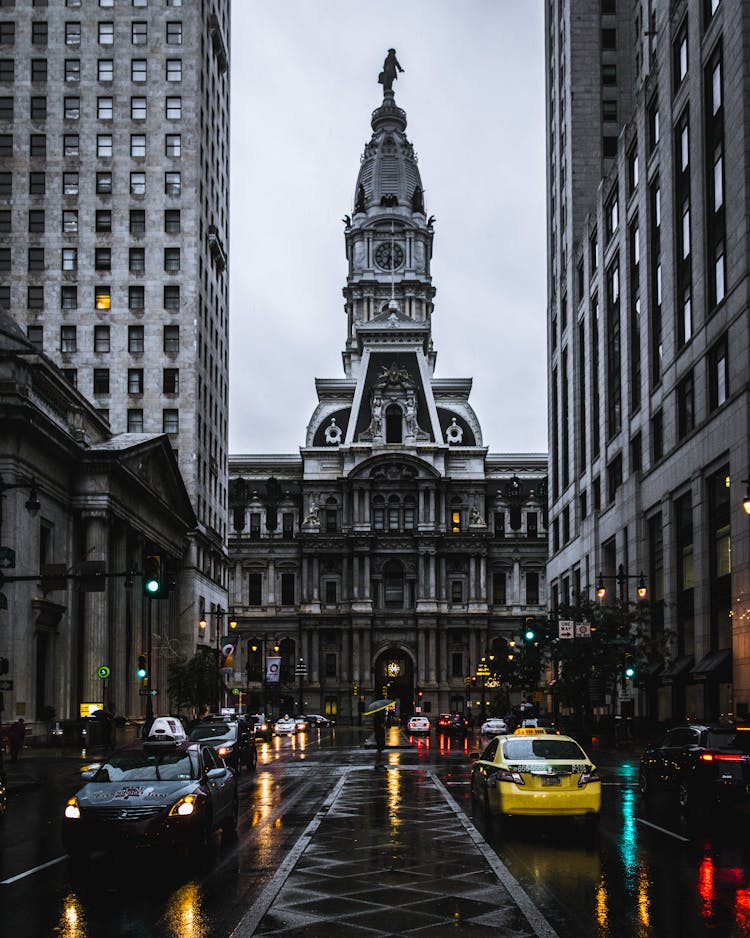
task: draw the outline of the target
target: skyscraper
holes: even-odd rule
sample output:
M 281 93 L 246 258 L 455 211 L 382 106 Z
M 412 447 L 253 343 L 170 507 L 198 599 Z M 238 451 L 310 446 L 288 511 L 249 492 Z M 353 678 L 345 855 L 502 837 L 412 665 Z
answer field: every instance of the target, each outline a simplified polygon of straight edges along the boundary
M 624 603 L 631 599 L 643 570 L 650 602 L 652 638 L 668 641 L 667 661 L 641 660 L 636 683 L 637 712 L 662 719 L 747 712 L 750 701 L 750 653 L 746 640 L 750 600 L 748 519 L 743 508 L 748 476 L 748 136 L 746 96 L 750 50 L 746 5 L 739 0 L 702 0 L 694 3 L 663 0 L 546 0 L 548 252 L 548 318 L 551 559 L 548 568 L 552 607 L 593 594 L 600 581 Z
M 69 0 L 48 5 L 45 0 L 18 0 L 0 3 L 0 304 L 10 310 L 35 346 L 49 356 L 104 415 L 115 433 L 169 434 L 198 522 L 179 564 L 183 601 L 181 637 L 186 646 L 195 645 L 200 610 L 223 600 L 225 575 L 228 351 L 229 73 L 228 69 L 229 1 L 198 3 L 179 0 Z

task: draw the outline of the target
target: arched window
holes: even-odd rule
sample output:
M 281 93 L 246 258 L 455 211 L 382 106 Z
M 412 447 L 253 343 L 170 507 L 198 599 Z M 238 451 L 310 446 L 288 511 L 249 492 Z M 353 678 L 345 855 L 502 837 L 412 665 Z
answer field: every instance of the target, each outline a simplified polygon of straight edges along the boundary
M 400 407 L 395 404 L 391 404 L 386 411 L 386 443 L 402 443 L 402 412 Z
M 392 608 L 403 608 L 404 604 L 404 575 L 402 565 L 397 561 L 390 561 L 384 565 L 383 571 L 384 593 L 384 606 Z

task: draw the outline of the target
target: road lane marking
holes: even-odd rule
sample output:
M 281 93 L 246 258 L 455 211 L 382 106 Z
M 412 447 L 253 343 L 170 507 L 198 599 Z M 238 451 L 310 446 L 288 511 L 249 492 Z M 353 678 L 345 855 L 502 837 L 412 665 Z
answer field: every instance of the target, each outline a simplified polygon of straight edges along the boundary
M 537 938 L 559 938 L 558 934 L 553 928 L 522 887 L 487 843 L 473 824 L 450 794 L 445 786 L 434 772 L 430 772 L 433 781 L 477 848 L 527 920 Z
M 639 817 L 636 817 L 635 820 L 640 823 L 666 834 L 674 838 L 686 843 L 690 842 L 690 838 L 684 837 L 668 829 L 662 827 Z
M 259 897 L 240 921 L 229 938 L 250 938 L 254 933 L 259 923 L 270 907 L 304 851 L 309 845 L 315 832 L 318 828 L 346 782 L 349 773 L 345 773 L 339 780 L 303 833 L 287 855 L 275 874 L 264 888 Z
M 3 881 L 0 881 L 0 885 L 9 885 L 46 868 L 64 861 L 67 859 L 67 855 L 64 855 L 33 868 Z

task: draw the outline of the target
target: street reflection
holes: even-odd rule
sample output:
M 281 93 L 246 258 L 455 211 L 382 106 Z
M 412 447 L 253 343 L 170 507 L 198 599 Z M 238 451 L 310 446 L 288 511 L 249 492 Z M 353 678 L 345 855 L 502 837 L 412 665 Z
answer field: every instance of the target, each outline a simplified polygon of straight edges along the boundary
M 64 897 L 61 920 L 58 931 L 60 938 L 84 938 L 87 934 L 86 921 L 84 911 L 79 897 L 72 893 Z
M 207 932 L 200 906 L 200 892 L 198 886 L 195 882 L 190 882 L 179 888 L 171 898 L 165 911 L 165 922 L 170 934 L 178 938 L 202 938 Z

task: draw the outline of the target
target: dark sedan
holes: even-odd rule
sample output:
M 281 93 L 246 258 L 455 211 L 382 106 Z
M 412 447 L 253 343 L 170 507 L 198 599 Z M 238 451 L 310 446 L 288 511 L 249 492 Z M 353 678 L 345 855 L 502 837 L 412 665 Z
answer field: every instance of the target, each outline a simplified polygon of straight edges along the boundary
M 741 804 L 750 802 L 750 727 L 733 724 L 715 724 L 691 723 L 672 728 L 660 738 L 646 747 L 641 756 L 639 775 L 639 787 L 642 795 L 647 796 L 657 789 L 673 792 L 680 807 L 686 811 L 724 803 Z
M 158 738 L 136 743 L 116 751 L 94 771 L 84 773 L 85 785 L 66 803 L 62 825 L 62 837 L 65 850 L 73 859 L 86 860 L 92 850 L 147 845 L 183 845 L 196 854 L 204 852 L 213 829 L 221 828 L 227 832 L 235 831 L 238 815 L 237 778 L 217 755 L 211 745 Z
M 257 762 L 257 754 L 254 737 L 248 725 L 244 719 L 235 720 L 227 719 L 210 718 L 197 724 L 190 732 L 190 740 L 195 741 L 204 741 L 210 743 L 222 759 L 239 775 L 242 764 L 249 770 L 255 769 Z
M 459 713 L 447 714 L 440 714 L 438 721 L 438 732 L 441 733 L 455 735 L 466 735 L 469 730 L 469 726 L 468 719 Z

